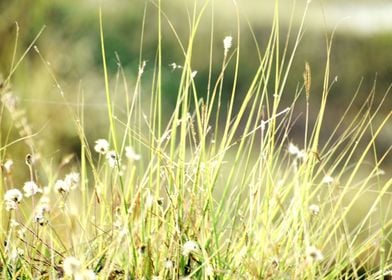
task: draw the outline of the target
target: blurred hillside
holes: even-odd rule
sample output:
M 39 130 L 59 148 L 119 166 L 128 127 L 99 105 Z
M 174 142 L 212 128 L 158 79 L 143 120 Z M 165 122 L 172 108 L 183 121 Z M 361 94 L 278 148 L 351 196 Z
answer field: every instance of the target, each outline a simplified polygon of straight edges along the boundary
M 330 110 L 326 125 L 332 129 L 362 81 L 355 107 L 362 105 L 376 83 L 375 100 L 380 101 L 392 81 L 392 25 L 390 16 L 392 7 L 387 1 L 313 1 L 306 23 L 306 31 L 294 62 L 293 70 L 287 85 L 287 106 L 291 102 L 297 86 L 301 85 L 305 62 L 309 62 L 312 70 L 312 109 L 317 113 L 317 103 L 320 97 L 326 59 L 326 38 L 337 26 L 331 60 L 331 77 L 338 79 L 331 89 Z M 19 28 L 19 37 L 16 57 L 20 57 L 44 25 L 45 29 L 36 44 L 40 52 L 49 64 L 70 103 L 76 105 L 83 92 L 87 126 L 86 130 L 93 140 L 107 133 L 106 112 L 99 40 L 98 8 L 96 1 L 69 1 L 19 0 L 0 2 L 0 71 L 5 77 L 9 73 L 15 41 L 16 21 Z M 157 42 L 157 12 L 153 1 L 103 1 L 105 40 L 109 69 L 114 80 L 118 67 L 117 54 L 126 73 L 130 88 L 133 88 L 140 58 L 147 61 L 145 80 L 152 76 Z M 30 50 L 12 77 L 13 90 L 20 100 L 20 106 L 25 107 L 35 130 L 43 129 L 41 135 L 50 146 L 47 156 L 55 156 L 59 149 L 70 152 L 78 150 L 78 140 L 72 122 L 64 122 L 69 116 L 63 105 L 63 101 L 46 67 L 34 50 Z M 237 41 L 235 9 L 230 1 L 214 1 L 214 9 L 207 8 L 196 43 L 193 66 L 198 72 L 197 82 L 201 89 L 207 90 L 209 41 L 212 25 L 214 29 L 213 57 L 214 64 L 220 65 L 223 56 L 222 43 L 223 36 L 232 35 Z M 265 46 L 271 26 L 273 11 L 272 1 L 244 0 L 238 2 L 241 20 L 241 58 L 238 91 L 240 92 L 247 87 L 257 66 L 256 47 L 246 20 L 250 22 L 261 50 Z M 164 18 L 163 65 L 167 65 L 163 77 L 165 101 L 169 107 L 174 105 L 179 75 L 170 68 L 169 64 L 183 61 L 181 49 L 169 25 Z M 181 42 L 185 44 L 187 39 L 189 16 L 193 8 L 192 1 L 174 1 L 163 1 L 163 8 L 175 29 Z M 287 35 L 292 1 L 281 1 L 281 32 L 283 43 Z M 389 147 L 392 136 L 392 124 L 380 137 L 380 154 Z M 293 38 L 304 7 L 298 4 L 294 12 Z M 294 129 L 292 137 L 303 135 L 301 116 Z M 392 101 L 390 97 L 384 102 L 383 110 L 388 113 L 392 107 Z M 140 49 L 144 15 L 145 21 L 142 53 Z M 144 84 L 144 94 L 149 95 L 151 85 Z M 117 94 L 117 100 L 120 104 L 124 94 Z M 226 83 L 228 93 L 232 84 Z M 300 99 L 298 114 L 302 111 Z

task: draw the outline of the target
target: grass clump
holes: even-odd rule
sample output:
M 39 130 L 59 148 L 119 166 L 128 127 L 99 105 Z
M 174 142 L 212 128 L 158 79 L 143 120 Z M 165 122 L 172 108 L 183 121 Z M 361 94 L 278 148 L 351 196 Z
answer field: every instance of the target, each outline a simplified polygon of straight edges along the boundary
M 372 94 L 360 110 L 352 114 L 349 106 L 345 114 L 353 116 L 348 121 L 343 117 L 327 140 L 321 139 L 328 95 L 333 88 L 329 73 L 329 58 L 326 63 L 322 96 L 317 118 L 313 124 L 308 115 L 311 108 L 311 68 L 305 65 L 304 81 L 295 89 L 295 100 L 287 107 L 280 102 L 286 90 L 285 84 L 302 37 L 307 7 L 292 43 L 289 35 L 283 47 L 280 42 L 278 5 L 266 49 L 257 49 L 258 68 L 252 75 L 253 79 L 245 92 L 237 92 L 240 57 L 240 33 L 216 39 L 211 27 L 211 47 L 215 41 L 220 41 L 222 62 L 218 76 L 214 79 L 211 61 L 206 97 L 197 85 L 197 71 L 192 68 L 194 41 L 209 2 L 199 7 L 196 2 L 189 17 L 190 31 L 186 46 L 179 41 L 183 54 L 183 62 L 171 66 L 181 73 L 176 103 L 172 112 L 168 112 L 164 104 L 163 79 L 162 25 L 165 21 L 179 39 L 170 19 L 166 17 L 158 2 L 158 40 L 156 56 L 152 66 L 141 59 L 133 90 L 129 90 L 126 77 L 119 61 L 114 90 L 118 95 L 120 86 L 124 87 L 123 107 L 114 104 L 106 62 L 103 21 L 100 13 L 101 44 L 109 128 L 108 134 L 100 139 L 90 139 L 86 133 L 82 94 L 80 100 L 81 106 L 76 110 L 67 103 L 66 96 L 48 65 L 48 69 L 60 91 L 80 139 L 80 152 L 77 157 L 65 156 L 58 166 L 40 155 L 45 147 L 36 143 L 33 132 L 26 118 L 21 118 L 9 83 L 16 64 L 2 86 L 2 118 L 11 117 L 10 132 L 14 126 L 21 136 L 14 139 L 11 132 L 2 137 L 1 223 L 0 272 L 3 279 L 201 279 L 351 279 L 380 278 L 391 273 L 392 266 L 390 205 L 388 201 L 392 180 L 379 168 L 391 149 L 379 157 L 375 141 L 392 115 L 380 116 L 381 105 L 373 105 Z M 23 187 L 15 186 L 11 146 L 21 142 L 28 146 L 31 152 L 24 160 L 29 174 Z M 293 143 L 290 135 L 298 100 L 303 94 L 306 100 L 303 144 Z M 149 66 L 152 71 L 149 105 L 145 102 L 144 73 Z M 358 207 L 368 196 L 372 198 L 364 213 L 354 223 L 352 218 Z M 229 78 L 232 88 L 229 100 L 223 100 L 225 84 Z M 332 37 L 327 40 L 327 58 L 331 51 Z M 47 65 L 44 55 L 37 50 L 40 59 Z M 226 73 L 230 67 L 235 70 L 230 74 Z

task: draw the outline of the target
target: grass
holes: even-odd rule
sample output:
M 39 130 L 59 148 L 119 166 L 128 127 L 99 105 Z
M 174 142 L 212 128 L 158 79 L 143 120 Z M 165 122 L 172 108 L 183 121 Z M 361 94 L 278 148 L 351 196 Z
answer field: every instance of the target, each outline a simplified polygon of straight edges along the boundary
M 194 43 L 198 28 L 212 5 L 208 0 L 200 6 L 197 1 L 192 2 L 189 15 L 190 32 L 185 46 L 158 2 L 154 2 L 158 11 L 158 40 L 155 60 L 145 63 L 141 49 L 139 73 L 131 90 L 119 59 L 117 74 L 112 88 L 106 64 L 104 25 L 101 10 L 99 14 L 103 66 L 109 130 L 99 141 L 85 134 L 84 98 L 80 93 L 78 109 L 71 106 L 44 55 L 35 49 L 57 86 L 80 139 L 80 152 L 76 158 L 68 157 L 58 164 L 39 156 L 44 148 L 36 143 L 35 133 L 18 107 L 14 106 L 10 80 L 19 63 L 34 45 L 34 41 L 19 60 L 14 56 L 9 75 L 2 84 L 2 120 L 8 119 L 9 128 L 2 127 L 0 155 L 2 164 L 0 237 L 4 244 L 0 248 L 0 272 L 3 279 L 155 279 L 381 279 L 392 270 L 391 237 L 392 233 L 390 193 L 392 178 L 380 169 L 390 150 L 378 157 L 377 138 L 391 117 L 391 112 L 383 116 L 380 112 L 383 103 L 373 104 L 374 91 L 358 111 L 352 111 L 353 100 L 327 140 L 322 139 L 323 121 L 328 110 L 328 97 L 334 82 L 329 75 L 329 56 L 332 48 L 333 34 L 327 37 L 327 53 L 323 92 L 312 93 L 310 65 L 306 65 L 303 80 L 295 90 L 295 100 L 287 107 L 280 102 L 287 89 L 285 85 L 302 38 L 307 8 L 294 36 L 287 36 L 287 42 L 281 42 L 278 1 L 270 35 L 265 49 L 257 48 L 258 69 L 252 75 L 253 79 L 245 92 L 237 92 L 240 57 L 240 9 L 236 7 L 238 28 L 232 44 L 230 37 L 216 39 L 212 25 L 210 36 L 210 69 L 206 97 L 196 83 L 198 76 L 192 67 Z M 176 105 L 171 113 L 164 106 L 162 30 L 163 23 L 171 28 L 183 53 L 183 60 L 174 71 L 180 72 Z M 10 148 L 21 141 L 32 151 L 25 159 L 29 175 L 23 188 L 13 184 L 16 171 L 12 168 Z M 290 135 L 302 95 L 306 101 L 304 112 L 306 121 L 302 144 L 292 143 Z M 314 124 L 309 117 L 312 94 L 322 95 L 317 118 Z M 369 196 L 371 201 L 354 223 L 352 218 L 358 206 Z M 124 92 L 122 112 L 114 103 L 113 96 Z M 143 74 L 147 66 L 153 69 L 152 79 L 145 82 Z M 225 103 L 225 83 L 232 84 L 230 99 Z M 222 52 L 216 55 L 212 50 L 213 43 L 222 42 Z M 213 65 L 212 58 L 217 55 L 223 57 L 221 66 Z M 146 88 L 151 88 L 150 99 L 144 101 Z M 219 76 L 213 77 L 214 67 L 220 67 Z M 21 136 L 15 138 L 12 130 L 17 130 Z

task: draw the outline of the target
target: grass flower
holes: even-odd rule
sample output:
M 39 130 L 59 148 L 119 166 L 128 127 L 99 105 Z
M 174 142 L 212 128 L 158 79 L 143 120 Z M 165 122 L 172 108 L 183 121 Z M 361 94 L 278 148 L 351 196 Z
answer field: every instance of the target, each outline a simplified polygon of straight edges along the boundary
M 190 240 L 191 241 L 188 241 L 183 244 L 182 253 L 183 256 L 189 256 L 190 254 L 198 252 L 199 248 L 198 244 L 194 241 Z
M 26 183 L 25 181 L 23 188 L 25 197 L 29 197 L 33 196 L 38 193 L 42 193 L 42 189 L 38 187 L 38 185 L 33 181 L 27 181 Z
M 136 153 L 132 147 L 131 146 L 127 146 L 126 148 L 125 146 L 125 155 L 128 159 L 133 161 L 137 161 L 141 159 L 141 155 Z
M 50 212 L 50 202 L 48 197 L 44 196 L 43 196 L 39 202 L 35 210 L 34 221 L 38 223 L 38 224 L 42 226 L 46 223 L 45 214 Z
M 227 55 L 227 54 L 229 50 L 232 46 L 233 37 L 231 36 L 226 36 L 223 41 L 223 43 L 225 55 Z
M 306 259 L 308 263 L 319 262 L 321 262 L 324 258 L 324 257 L 321 251 L 314 246 L 309 246 L 306 251 Z
M 55 182 L 55 183 L 54 187 L 56 191 L 58 191 L 60 193 L 68 193 L 70 190 L 71 185 L 67 182 L 65 180 L 59 179 Z
M 322 180 L 322 183 L 325 184 L 329 185 L 333 183 L 334 182 L 334 178 L 328 175 L 325 175 Z
M 64 180 L 70 187 L 70 189 L 73 189 L 77 187 L 79 183 L 80 179 L 80 174 L 76 172 L 72 172 L 66 175 Z
M 23 197 L 23 196 L 22 192 L 15 188 L 7 191 L 4 196 L 5 206 L 6 210 L 8 211 L 12 210 L 16 210 L 18 205 L 21 201 Z
M 174 268 L 174 264 L 172 260 L 168 259 L 166 259 L 164 263 L 164 267 L 169 270 L 173 269 Z
M 7 191 L 4 196 L 4 200 L 7 201 L 13 201 L 19 203 L 20 203 L 23 197 L 23 195 L 18 189 L 14 188 Z
M 74 276 L 82 272 L 81 267 L 81 263 L 76 257 L 70 256 L 68 257 L 66 257 L 63 262 L 63 267 L 65 275 L 70 276 Z
M 112 150 L 112 151 L 107 152 L 106 157 L 108 163 L 111 168 L 115 168 L 113 167 L 120 165 L 120 163 L 115 151 Z
M 289 154 L 296 156 L 297 159 L 305 160 L 307 155 L 306 156 L 306 152 L 304 150 L 300 150 L 297 146 L 290 142 L 288 146 L 288 150 Z
M 319 206 L 315 204 L 311 204 L 309 207 L 309 211 L 314 215 L 315 215 L 315 216 L 319 214 L 320 210 L 320 207 Z
M 104 155 L 108 152 L 110 147 L 109 142 L 105 139 L 99 139 L 95 141 L 95 145 L 94 148 L 96 152 L 101 154 Z

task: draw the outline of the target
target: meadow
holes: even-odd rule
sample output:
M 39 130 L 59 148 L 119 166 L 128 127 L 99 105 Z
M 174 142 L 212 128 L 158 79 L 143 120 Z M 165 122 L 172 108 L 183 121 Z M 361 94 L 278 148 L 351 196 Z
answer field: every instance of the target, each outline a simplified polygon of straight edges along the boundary
M 293 15 L 283 37 L 278 0 L 275 4 L 270 31 L 260 39 L 235 1 L 229 3 L 235 14 L 230 35 L 214 31 L 214 1 L 189 1 L 186 37 L 177 32 L 175 18 L 166 12 L 160 0 L 151 2 L 155 12 L 153 20 L 144 11 L 140 34 L 140 51 L 133 77 L 124 68 L 118 53 L 109 53 L 105 44 L 107 36 L 104 8 L 97 6 L 96 19 L 101 66 L 101 87 L 92 94 L 104 102 L 105 110 L 97 110 L 86 97 L 86 92 L 93 91 L 76 78 L 78 93 L 70 94 L 39 42 L 45 31 L 38 30 L 27 46 L 20 46 L 19 25 L 15 24 L 9 71 L 0 82 L 1 109 L 0 152 L 1 172 L 0 279 L 392 279 L 392 173 L 383 167 L 390 156 L 391 142 L 379 148 L 379 136 L 388 132 L 392 112 L 389 108 L 390 88 L 381 94 L 374 86 L 358 106 L 359 86 L 338 116 L 328 102 L 338 78 L 330 75 L 335 32 L 325 33 L 325 60 L 322 68 L 314 69 L 308 61 L 298 66 L 295 59 L 301 48 L 310 1 L 302 8 L 299 21 Z M 55 131 L 49 130 L 46 123 L 38 125 L 31 121 L 41 113 L 34 105 L 26 106 L 18 97 L 18 79 L 14 78 L 26 58 L 32 54 L 44 68 L 53 92 L 62 103 L 44 105 L 54 107 Z M 150 20 L 156 24 L 155 52 L 144 54 L 145 26 Z M 49 143 L 59 128 L 73 131 L 77 138 L 76 144 L 64 142 Z M 170 36 L 176 44 L 177 60 L 169 63 L 163 37 Z M 241 54 L 251 50 L 256 67 L 244 73 Z M 253 49 L 242 49 L 243 22 L 254 45 Z M 313 74 L 322 77 L 322 87 L 313 87 Z M 200 34 L 200 25 L 210 24 L 209 32 Z M 292 75 L 299 77 L 296 84 L 290 83 Z M 207 73 L 197 71 L 203 62 Z

